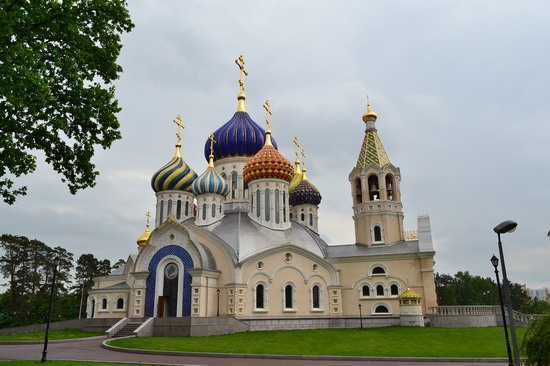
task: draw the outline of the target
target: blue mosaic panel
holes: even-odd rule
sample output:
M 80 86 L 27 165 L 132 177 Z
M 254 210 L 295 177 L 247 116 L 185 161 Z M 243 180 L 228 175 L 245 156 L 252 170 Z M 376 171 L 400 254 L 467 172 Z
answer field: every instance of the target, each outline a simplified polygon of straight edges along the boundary
M 192 276 L 188 273 L 188 269 L 194 268 L 194 264 L 192 259 L 188 252 L 180 246 L 172 245 L 161 248 L 155 255 L 154 255 L 149 264 L 148 269 L 150 273 L 146 281 L 145 308 L 144 314 L 146 318 L 155 316 L 154 312 L 155 300 L 155 291 L 157 267 L 164 257 L 171 255 L 178 257 L 183 262 L 184 266 L 183 289 L 181 290 L 183 294 L 182 309 L 182 316 L 191 316 L 191 288 Z

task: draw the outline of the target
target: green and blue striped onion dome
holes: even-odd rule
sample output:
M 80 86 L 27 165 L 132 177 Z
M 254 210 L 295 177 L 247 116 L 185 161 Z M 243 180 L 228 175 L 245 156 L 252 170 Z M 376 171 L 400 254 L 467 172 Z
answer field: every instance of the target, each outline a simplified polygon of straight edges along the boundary
M 153 175 L 151 182 L 152 189 L 157 193 L 162 191 L 171 190 L 191 191 L 193 182 L 197 177 L 197 175 L 193 169 L 188 166 L 181 156 L 179 149 L 181 145 L 177 144 L 176 147 L 176 152 L 173 158 Z
M 204 173 L 195 180 L 192 185 L 192 190 L 195 195 L 212 194 L 216 194 L 221 195 L 225 197 L 229 191 L 229 186 L 223 177 L 216 172 L 213 163 L 213 157 L 214 156 L 210 155 L 210 160 L 209 165 Z

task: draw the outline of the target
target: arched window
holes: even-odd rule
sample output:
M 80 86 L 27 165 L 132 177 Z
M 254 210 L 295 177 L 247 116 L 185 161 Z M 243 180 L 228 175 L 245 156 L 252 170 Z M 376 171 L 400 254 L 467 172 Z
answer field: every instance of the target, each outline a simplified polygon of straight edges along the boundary
M 168 215 L 169 217 L 172 212 L 172 200 L 170 199 L 169 201 L 168 199 L 167 215 L 167 217 Z
M 160 204 L 160 211 L 159 224 L 162 224 L 163 223 L 164 209 L 164 201 L 161 201 Z
M 237 198 L 238 181 L 238 177 L 237 172 L 233 172 L 231 175 L 231 197 L 233 198 Z
M 376 292 L 377 296 L 384 296 L 384 287 L 381 285 L 377 285 L 376 288 Z
M 309 225 L 312 226 L 313 226 L 313 216 L 311 212 L 309 215 Z
M 359 177 L 358 176 L 355 180 L 355 194 L 356 204 L 358 204 L 362 203 L 362 194 L 361 181 Z
M 249 195 L 249 190 L 248 183 L 245 182 L 244 185 L 244 199 L 248 199 Z
M 259 218 L 261 215 L 261 194 L 260 190 L 257 190 L 256 193 L 256 216 Z
M 203 203 L 202 212 L 202 219 L 205 220 L 206 220 L 206 213 L 207 207 L 206 203 Z
M 289 284 L 287 284 L 284 289 L 284 304 L 285 310 L 290 310 L 294 309 L 294 289 L 293 285 Z
M 368 285 L 363 285 L 362 288 L 362 296 L 365 297 L 369 297 L 370 295 L 370 289 Z
M 382 242 L 382 238 L 381 227 L 377 225 L 373 227 L 374 235 L 374 242 Z
M 378 177 L 375 175 L 371 175 L 368 177 L 368 181 L 369 197 L 370 201 L 378 200 L 380 199 L 379 194 L 379 188 Z
M 116 308 L 117 310 L 121 310 L 124 309 L 124 300 L 123 298 L 119 298 L 117 299 Z
M 318 285 L 314 285 L 312 288 L 312 308 L 315 309 L 319 309 L 321 308 L 320 303 L 320 286 Z
M 108 302 L 107 303 L 107 298 L 102 298 L 101 301 L 101 309 L 103 310 L 107 310 L 107 306 Z
M 251 194 L 250 197 L 250 211 L 252 214 L 255 210 L 254 202 L 255 202 L 254 198 L 254 194 Z
M 265 206 L 264 204 L 265 221 L 270 221 L 270 191 L 267 187 L 265 190 Z
M 212 205 L 212 218 L 215 218 L 216 214 L 216 205 L 214 202 Z
M 390 292 L 392 296 L 398 296 L 399 292 L 398 286 L 396 284 L 392 284 L 390 287 Z
M 256 286 L 255 301 L 255 308 L 258 309 L 265 309 L 265 287 L 263 284 L 259 284 Z
M 304 222 L 305 220 L 305 214 L 303 213 L 301 213 L 301 221 Z
M 372 273 L 373 275 L 380 274 L 385 274 L 386 272 L 384 268 L 379 266 L 372 268 Z
M 181 200 L 178 200 L 177 202 L 177 206 L 176 217 L 179 221 L 181 218 L 181 213 L 182 205 Z
M 389 312 L 389 310 L 387 306 L 383 305 L 378 305 L 377 307 L 376 305 L 375 312 L 377 314 L 388 314 Z
M 278 224 L 280 223 L 280 211 L 279 213 L 280 207 L 280 200 L 279 193 L 280 193 L 279 189 L 275 189 L 275 223 Z
M 185 206 L 185 216 L 188 216 L 189 214 L 189 203 L 190 202 L 186 201 Z

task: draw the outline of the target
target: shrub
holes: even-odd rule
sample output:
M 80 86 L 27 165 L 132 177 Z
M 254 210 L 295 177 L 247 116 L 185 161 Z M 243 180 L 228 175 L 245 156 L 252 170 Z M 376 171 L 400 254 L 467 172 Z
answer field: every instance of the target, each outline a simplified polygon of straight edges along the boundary
M 547 315 L 532 322 L 529 326 L 524 336 L 521 346 L 522 351 L 526 357 L 526 366 L 550 366 L 550 315 Z

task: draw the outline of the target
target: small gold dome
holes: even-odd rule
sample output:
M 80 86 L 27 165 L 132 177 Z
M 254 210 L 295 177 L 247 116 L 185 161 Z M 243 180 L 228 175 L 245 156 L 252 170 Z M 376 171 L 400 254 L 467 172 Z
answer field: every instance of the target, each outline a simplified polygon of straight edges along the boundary
M 144 247 L 146 246 L 148 240 L 150 235 L 150 231 L 149 224 L 147 224 L 144 232 L 137 240 L 138 247 L 140 250 Z
M 421 295 L 417 294 L 416 292 L 409 288 L 403 292 L 403 293 L 398 296 L 398 299 L 403 300 L 403 299 L 414 300 L 419 300 L 422 298 Z
M 367 105 L 367 110 L 363 116 L 362 117 L 362 118 L 364 122 L 371 121 L 376 121 L 377 117 L 377 115 L 376 113 L 372 111 L 370 104 L 369 102 Z

